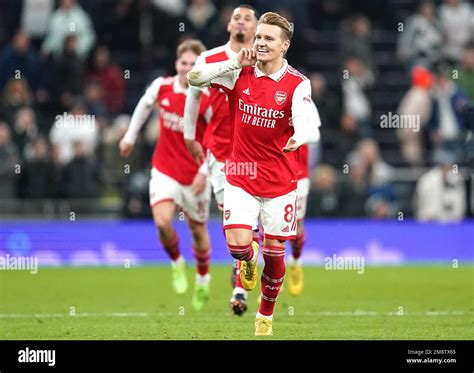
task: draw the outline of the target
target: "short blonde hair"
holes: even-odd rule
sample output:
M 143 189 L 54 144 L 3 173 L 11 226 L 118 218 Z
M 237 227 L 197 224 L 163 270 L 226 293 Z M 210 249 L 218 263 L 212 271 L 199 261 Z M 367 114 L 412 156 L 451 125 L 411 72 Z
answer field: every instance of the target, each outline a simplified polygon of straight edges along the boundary
M 178 59 L 180 58 L 182 54 L 188 51 L 192 52 L 198 56 L 203 52 L 207 49 L 206 48 L 203 43 L 199 40 L 195 39 L 188 39 L 179 44 L 176 54 Z
M 287 19 L 277 13 L 272 12 L 268 12 L 263 14 L 259 19 L 257 25 L 263 24 L 274 25 L 280 27 L 282 32 L 282 38 L 285 40 L 291 41 L 293 33 L 293 28 Z

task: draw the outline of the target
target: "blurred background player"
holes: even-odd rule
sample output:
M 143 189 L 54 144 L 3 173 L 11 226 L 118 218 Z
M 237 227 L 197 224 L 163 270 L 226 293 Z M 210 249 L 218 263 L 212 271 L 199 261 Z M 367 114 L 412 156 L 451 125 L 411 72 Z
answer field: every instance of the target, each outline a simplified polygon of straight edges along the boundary
M 228 94 L 231 117 L 233 122 L 232 152 L 226 168 L 226 182 L 224 198 L 224 227 L 229 251 L 234 258 L 241 261 L 241 282 L 246 291 L 254 289 L 257 282 L 258 245 L 253 239 L 252 231 L 257 225 L 257 220 L 261 217 L 264 233 L 263 255 L 265 263 L 261 279 L 261 301 L 255 322 L 255 336 L 273 335 L 272 322 L 274 308 L 285 273 L 285 240 L 296 239 L 296 203 L 297 171 L 294 166 L 299 155 L 297 151 L 302 144 L 319 141 L 319 130 L 314 119 L 317 114 L 311 98 L 311 87 L 308 79 L 289 65 L 284 57 L 290 45 L 293 29 L 285 18 L 276 13 L 269 12 L 262 15 L 258 22 L 253 49 L 242 49 L 233 60 L 197 66 L 188 74 L 189 84 L 202 87 L 210 86 L 223 88 Z M 255 174 L 232 172 L 231 166 L 257 165 Z
M 160 107 L 160 132 L 153 156 L 150 185 L 150 203 L 154 221 L 159 231 L 159 237 L 172 262 L 172 287 L 177 294 L 185 294 L 188 287 L 184 257 L 180 255 L 179 240 L 172 223 L 177 206 L 181 207 L 186 215 L 193 239 L 193 251 L 197 265 L 197 272 L 192 304 L 194 309 L 199 310 L 203 308 L 209 296 L 210 279 L 209 266 L 210 240 L 206 224 L 208 220 L 211 188 L 207 175 L 207 164 L 199 168 L 187 150 L 183 138 L 183 115 L 188 85 L 186 76 L 195 64 L 198 55 L 206 49 L 199 40 L 187 40 L 177 47 L 176 76 L 166 78 L 160 77 L 154 80 L 136 106 L 128 129 L 120 144 L 121 155 L 125 157 L 131 155 L 138 132 L 156 104 Z M 208 92 L 205 92 L 198 109 L 196 141 L 202 141 L 206 125 L 211 115 L 211 110 Z
M 209 167 L 211 181 L 215 198 L 220 211 L 222 212 L 225 177 L 223 170 L 225 162 L 230 157 L 231 137 L 231 124 L 229 114 L 228 98 L 225 92 L 219 88 L 209 88 L 213 113 L 204 138 L 204 145 L 208 148 L 207 163 Z M 230 20 L 227 25 L 227 30 L 230 34 L 229 40 L 226 44 L 205 52 L 197 59 L 197 65 L 228 60 L 236 57 L 237 53 L 243 48 L 251 48 L 253 44 L 258 15 L 255 9 L 247 5 L 239 5 L 233 12 Z M 188 149 L 199 164 L 205 161 L 203 150 L 199 142 L 195 141 L 196 131 L 196 123 L 201 93 L 200 89 L 191 86 L 186 101 L 184 124 L 184 136 Z M 230 302 L 231 310 L 237 315 L 241 316 L 247 309 L 247 293 L 240 283 L 240 264 L 239 260 L 235 260 L 232 272 L 232 282 L 233 292 Z

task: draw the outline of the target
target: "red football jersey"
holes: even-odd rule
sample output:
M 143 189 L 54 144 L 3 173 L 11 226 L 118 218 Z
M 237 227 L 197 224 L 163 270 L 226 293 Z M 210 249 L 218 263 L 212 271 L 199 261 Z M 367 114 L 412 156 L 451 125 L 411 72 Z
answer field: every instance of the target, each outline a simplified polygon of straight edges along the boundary
M 231 124 L 228 100 L 227 96 L 223 89 L 219 88 L 209 88 L 212 111 L 212 116 L 205 133 L 204 138 L 204 144 L 213 154 L 218 161 L 223 162 L 230 156 L 231 132 Z M 230 43 L 226 44 L 204 52 L 200 55 L 198 63 L 214 63 L 228 60 L 235 57 L 236 53 L 230 48 Z
M 160 125 L 160 130 L 158 140 L 152 158 L 152 165 L 161 172 L 169 176 L 184 185 L 191 185 L 199 168 L 185 145 L 183 134 L 183 119 L 186 96 L 186 91 L 179 84 L 177 76 L 164 79 L 158 88 L 158 93 L 156 101 L 159 107 Z M 196 128 L 196 140 L 201 142 L 204 134 L 209 113 L 210 102 L 208 93 L 204 93 L 201 97 L 198 120 Z
M 212 86 L 223 88 L 229 96 L 230 115 L 233 121 L 233 140 L 231 156 L 225 167 L 226 177 L 229 183 L 245 190 L 252 195 L 267 198 L 272 198 L 286 194 L 296 189 L 298 176 L 299 151 L 288 153 L 281 152 L 288 140 L 295 132 L 291 125 L 292 111 L 297 110 L 306 114 L 306 105 L 312 105 L 310 98 L 310 87 L 307 78 L 290 66 L 284 60 L 284 66 L 276 73 L 271 76 L 266 76 L 255 66 L 243 68 L 232 77 L 213 79 Z M 298 103 L 293 102 L 295 90 L 305 81 L 296 98 Z

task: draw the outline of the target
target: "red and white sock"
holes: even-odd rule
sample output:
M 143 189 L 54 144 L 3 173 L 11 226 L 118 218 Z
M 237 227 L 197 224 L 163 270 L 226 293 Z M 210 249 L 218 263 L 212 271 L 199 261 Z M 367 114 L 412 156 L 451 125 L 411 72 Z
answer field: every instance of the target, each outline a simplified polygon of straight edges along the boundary
M 181 256 L 179 248 L 179 239 L 175 232 L 173 232 L 173 236 L 170 239 L 166 240 L 160 239 L 161 242 L 164 248 L 171 260 L 175 261 Z
M 204 276 L 209 273 L 210 259 L 210 249 L 202 250 L 197 250 L 195 246 L 193 244 L 192 248 L 194 257 L 195 257 L 196 263 L 196 271 L 200 276 Z
M 285 252 L 285 247 L 264 245 L 262 250 L 265 263 L 261 279 L 261 301 L 257 317 L 260 315 L 269 318 L 273 315 L 274 307 L 281 287 L 283 283 L 285 272 L 285 264 L 284 260 Z
M 251 243 L 242 246 L 238 245 L 234 245 L 228 244 L 228 249 L 233 258 L 238 260 L 241 261 L 251 261 L 254 257 L 254 251 Z
M 241 261 L 236 259 L 234 259 L 233 264 L 233 285 L 234 289 L 240 289 L 244 290 L 242 285 L 240 275 Z
M 241 282 L 240 275 L 241 261 L 235 259 L 233 263 L 233 274 L 234 278 L 233 279 L 233 286 L 234 288 L 241 289 L 241 293 L 246 291 L 244 290 Z M 259 236 L 258 232 L 253 231 L 253 241 L 259 244 Z

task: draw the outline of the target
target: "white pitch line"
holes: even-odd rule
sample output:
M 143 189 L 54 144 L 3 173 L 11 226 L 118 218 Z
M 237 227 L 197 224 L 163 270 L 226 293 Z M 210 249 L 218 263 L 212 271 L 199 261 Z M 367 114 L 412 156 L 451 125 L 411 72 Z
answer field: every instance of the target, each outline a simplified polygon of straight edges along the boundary
M 315 312 L 305 312 L 300 315 L 307 316 L 350 316 L 348 317 L 357 316 L 455 316 L 462 315 L 466 312 L 462 311 L 437 311 L 415 312 L 405 312 L 401 313 L 397 312 L 383 312 L 365 311 L 357 310 L 359 311 L 345 312 L 333 312 L 329 311 Z M 295 316 L 297 313 L 295 311 Z
M 177 313 L 169 312 L 158 313 L 138 312 L 116 312 L 94 313 L 89 313 L 76 313 L 72 315 L 67 313 L 3 313 L 5 314 L 0 313 L 0 319 L 17 318 L 70 318 L 79 317 L 83 318 L 92 317 L 183 317 Z M 395 316 L 399 317 L 406 316 L 455 316 L 464 315 L 465 311 L 437 311 L 415 312 L 404 312 L 401 314 L 398 312 L 380 312 L 356 310 L 357 311 L 345 312 L 324 311 L 318 312 L 307 312 L 299 313 L 295 311 L 294 315 L 298 316 L 315 317 L 328 317 L 381 316 Z M 207 317 L 224 316 L 228 315 L 227 313 L 217 314 L 203 313 L 202 316 Z M 287 315 L 286 313 L 278 312 L 277 315 L 282 316 Z

